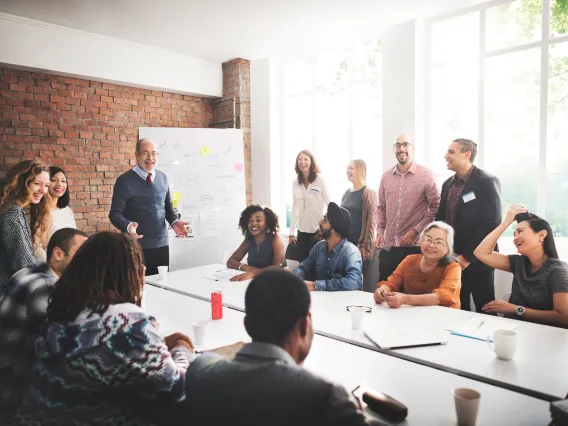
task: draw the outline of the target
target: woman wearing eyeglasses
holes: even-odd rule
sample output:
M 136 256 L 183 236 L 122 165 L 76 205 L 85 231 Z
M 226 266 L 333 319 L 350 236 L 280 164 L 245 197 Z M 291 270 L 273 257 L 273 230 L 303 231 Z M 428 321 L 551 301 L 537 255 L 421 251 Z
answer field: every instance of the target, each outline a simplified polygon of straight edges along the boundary
M 454 231 L 452 227 L 443 222 L 433 222 L 426 226 L 420 237 L 420 244 L 421 254 L 407 256 L 387 279 L 378 283 L 378 287 L 374 294 L 376 303 L 386 302 L 391 308 L 397 308 L 404 304 L 419 306 L 426 306 L 439 305 L 460 310 L 461 268 L 453 259 L 453 249 Z M 400 291 L 404 288 L 404 293 Z

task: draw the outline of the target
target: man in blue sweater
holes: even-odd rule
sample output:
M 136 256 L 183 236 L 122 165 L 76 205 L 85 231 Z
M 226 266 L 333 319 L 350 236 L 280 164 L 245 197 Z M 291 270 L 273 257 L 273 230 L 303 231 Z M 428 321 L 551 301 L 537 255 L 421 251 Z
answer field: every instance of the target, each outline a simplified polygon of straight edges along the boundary
M 166 175 L 155 168 L 158 160 L 158 154 L 156 144 L 148 139 L 140 139 L 136 145 L 136 166 L 119 177 L 115 184 L 109 217 L 113 225 L 121 231 L 128 233 L 138 240 L 142 247 L 146 269 L 146 275 L 158 274 L 157 266 L 169 266 L 169 254 L 168 235 L 166 221 L 170 224 L 175 231 L 177 236 L 187 236 L 186 222 L 178 221 L 173 208 L 171 195 Z

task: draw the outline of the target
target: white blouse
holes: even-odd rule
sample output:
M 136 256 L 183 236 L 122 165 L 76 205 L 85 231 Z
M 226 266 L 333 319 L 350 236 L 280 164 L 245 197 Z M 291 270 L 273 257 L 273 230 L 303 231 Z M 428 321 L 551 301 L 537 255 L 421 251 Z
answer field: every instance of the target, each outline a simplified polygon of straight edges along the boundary
M 77 228 L 75 219 L 74 214 L 70 207 L 68 206 L 62 209 L 50 210 L 51 220 L 51 224 L 47 231 L 46 244 L 48 243 L 52 235 L 58 230 L 64 228 Z M 46 251 L 47 247 L 40 246 L 36 248 L 34 253 L 37 258 L 41 261 L 46 262 Z
M 307 233 L 315 233 L 319 228 L 319 224 L 325 213 L 330 200 L 330 196 L 322 176 L 318 174 L 314 182 L 310 183 L 307 188 L 303 184 L 299 184 L 296 178 L 292 185 L 293 195 L 293 199 L 290 222 L 290 235 L 295 235 L 296 226 L 299 231 Z

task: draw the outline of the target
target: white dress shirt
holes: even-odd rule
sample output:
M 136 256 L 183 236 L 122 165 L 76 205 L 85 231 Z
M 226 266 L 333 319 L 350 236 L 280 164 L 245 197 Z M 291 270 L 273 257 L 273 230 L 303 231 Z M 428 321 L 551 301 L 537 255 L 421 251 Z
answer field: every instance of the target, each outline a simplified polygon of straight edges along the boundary
M 315 180 L 309 184 L 307 188 L 296 179 L 292 183 L 293 199 L 290 222 L 290 235 L 295 235 L 296 226 L 300 232 L 311 233 L 315 233 L 319 228 L 319 224 L 325 213 L 330 200 L 330 196 L 322 176 L 318 174 Z

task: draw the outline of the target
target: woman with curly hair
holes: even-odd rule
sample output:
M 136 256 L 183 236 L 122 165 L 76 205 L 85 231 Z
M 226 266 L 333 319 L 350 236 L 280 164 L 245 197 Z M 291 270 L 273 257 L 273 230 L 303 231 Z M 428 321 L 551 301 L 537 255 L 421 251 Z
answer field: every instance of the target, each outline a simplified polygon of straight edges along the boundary
M 2 188 L 0 192 L 0 297 L 5 293 L 4 287 L 12 275 L 23 268 L 33 266 L 37 260 L 34 255 L 34 249 L 39 243 L 47 230 L 49 219 L 48 205 L 49 199 L 48 191 L 50 178 L 47 166 L 28 160 L 16 164 L 9 169 L 2 183 Z M 29 225 L 26 217 L 26 212 L 29 212 Z
M 227 267 L 243 271 L 243 273 L 232 278 L 231 281 L 241 281 L 251 279 L 254 277 L 263 269 L 274 265 L 283 266 L 285 261 L 284 258 L 285 252 L 283 243 L 278 235 L 279 229 L 278 215 L 267 207 L 262 207 L 259 205 L 249 205 L 241 214 L 239 222 L 239 226 L 245 238 L 243 242 L 227 261 Z M 247 263 L 241 263 L 241 261 L 248 253 Z
M 82 245 L 52 290 L 47 312 L 47 321 L 36 343 L 37 363 L 31 385 L 16 415 L 16 424 L 27 425 L 50 424 L 147 426 L 165 422 L 158 422 L 153 412 L 160 412 L 185 399 L 185 373 L 193 356 L 193 345 L 188 337 L 178 333 L 162 338 L 156 319 L 141 308 L 145 271 L 141 247 L 130 235 L 122 233 L 101 232 L 93 235 Z

